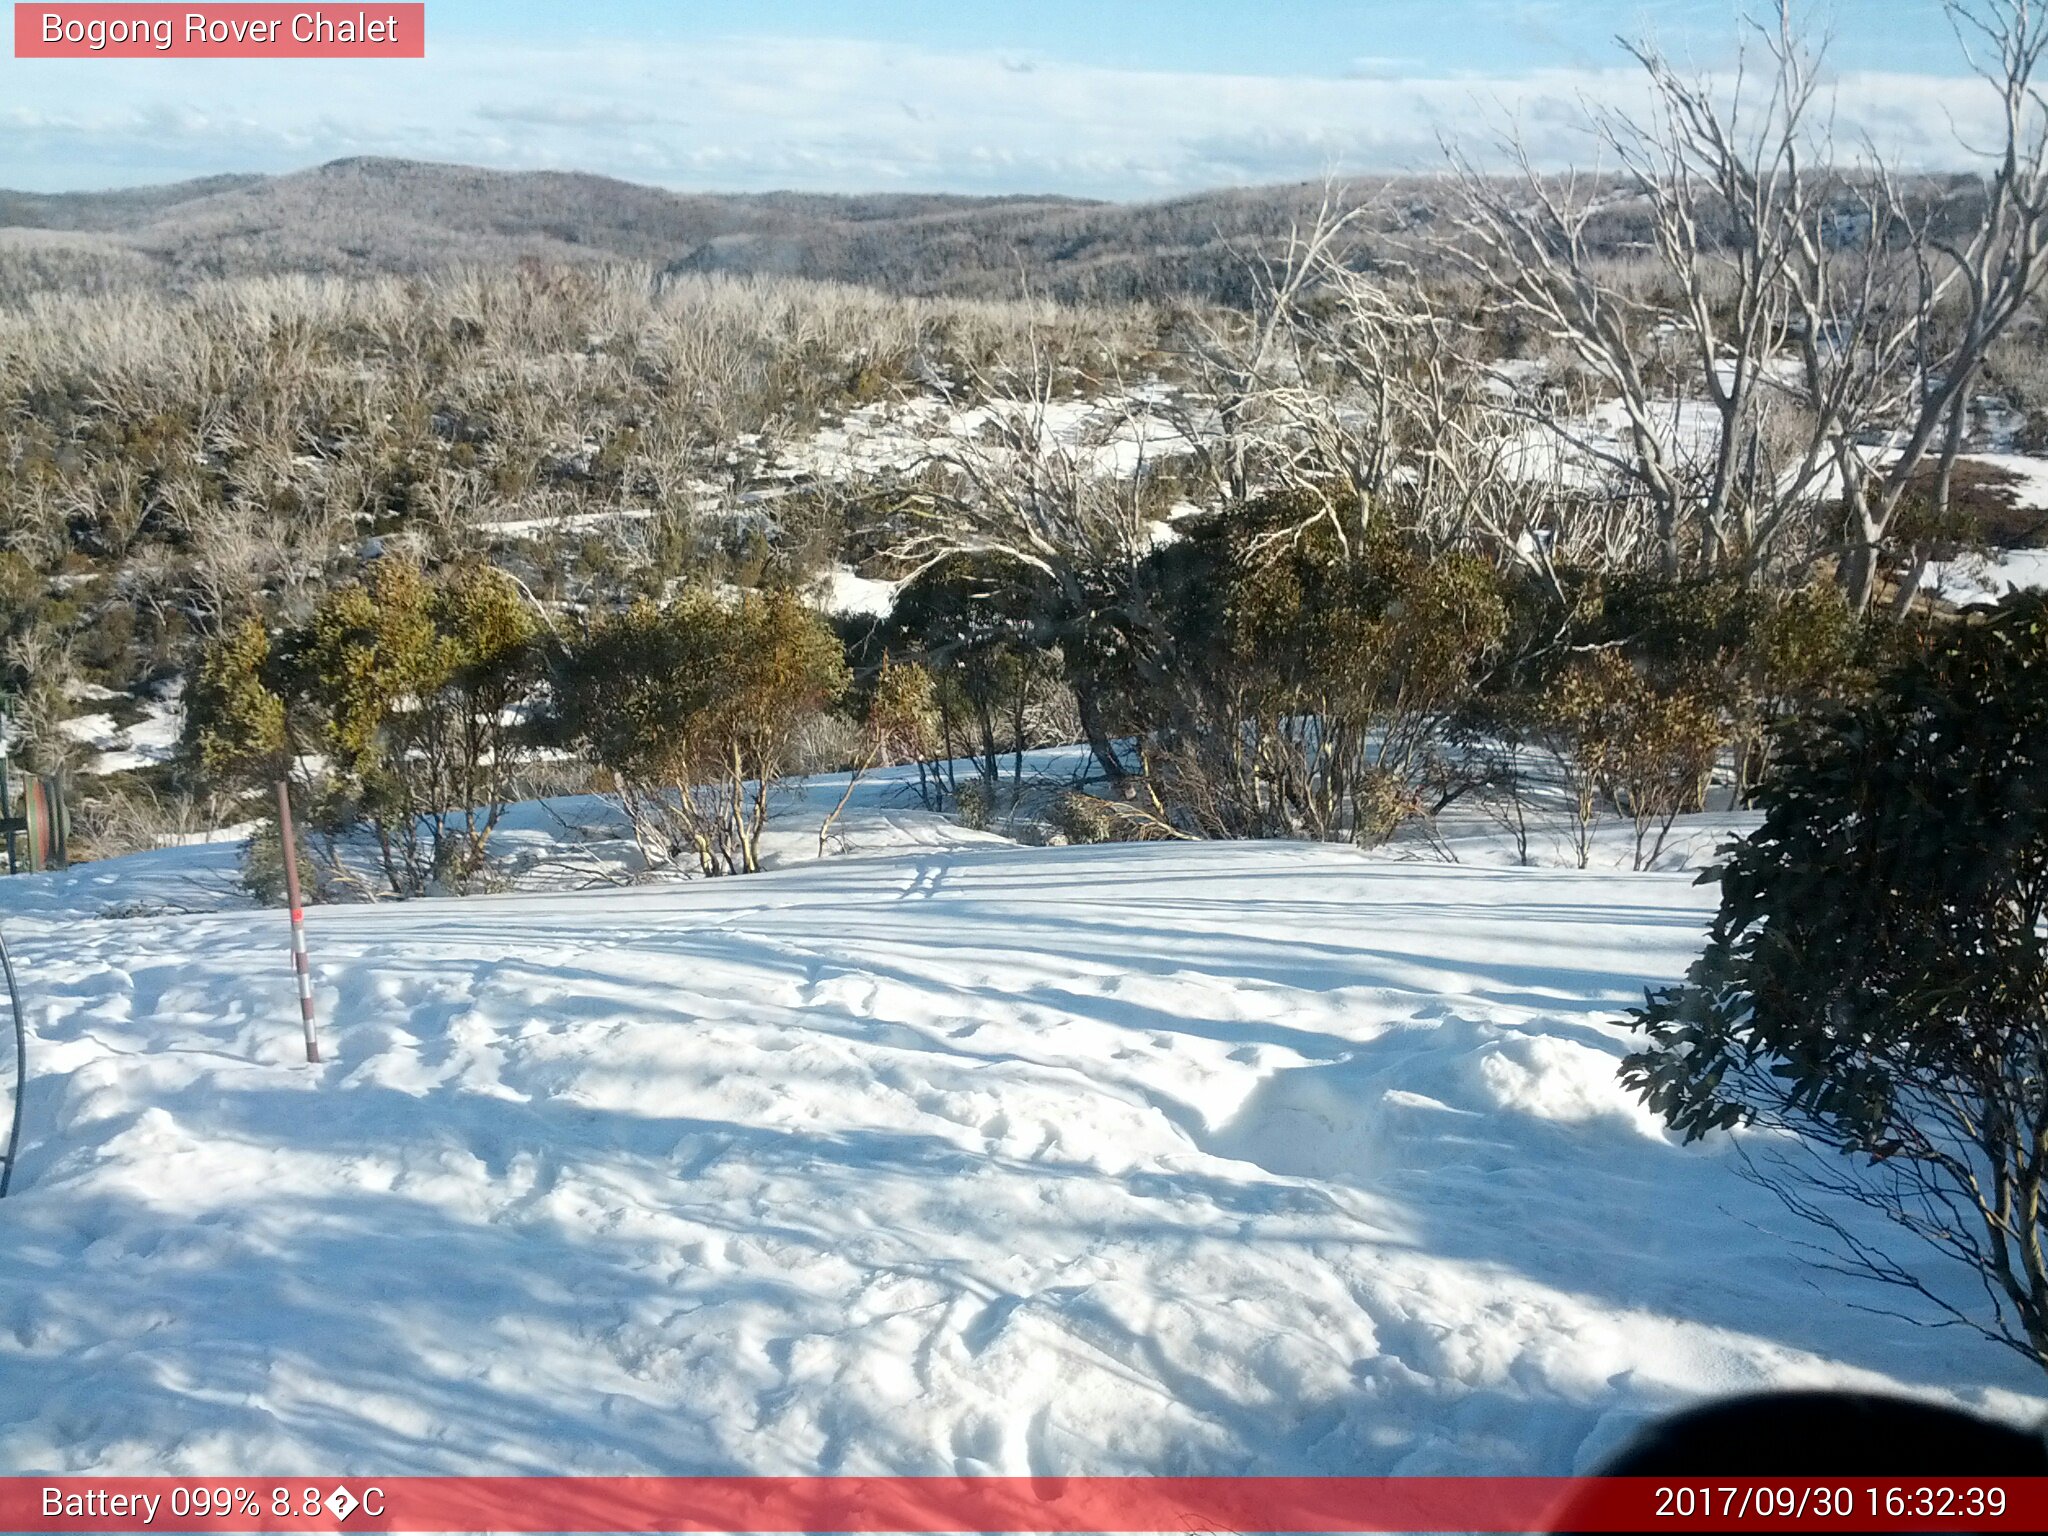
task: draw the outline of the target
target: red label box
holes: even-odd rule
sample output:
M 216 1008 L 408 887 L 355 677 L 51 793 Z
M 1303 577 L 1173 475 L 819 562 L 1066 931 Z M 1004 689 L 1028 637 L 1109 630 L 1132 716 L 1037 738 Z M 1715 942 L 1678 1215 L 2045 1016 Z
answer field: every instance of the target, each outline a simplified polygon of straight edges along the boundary
M 425 58 L 425 4 L 357 0 L 354 4 L 221 3 L 188 5 L 120 2 L 110 3 L 14 4 L 14 51 L 16 58 Z
M 0 1529 L 19 1532 L 242 1532 L 873 1533 L 1159 1533 L 1627 1532 L 1669 1530 L 1676 1536 L 1722 1532 L 2037 1532 L 2048 1528 L 2048 1478 L 1727 1478 L 1183 1477 L 357 1477 L 137 1478 L 0 1477 Z

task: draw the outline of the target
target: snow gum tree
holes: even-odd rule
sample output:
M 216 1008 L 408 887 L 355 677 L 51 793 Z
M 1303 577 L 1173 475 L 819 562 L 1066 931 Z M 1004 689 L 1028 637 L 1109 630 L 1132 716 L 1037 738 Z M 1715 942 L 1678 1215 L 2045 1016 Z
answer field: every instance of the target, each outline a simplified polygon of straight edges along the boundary
M 744 593 L 734 602 L 698 589 L 665 606 L 646 601 L 598 619 L 567 648 L 556 681 L 559 724 L 608 775 L 650 867 L 689 857 L 707 877 L 757 871 L 771 788 L 794 769 L 803 727 L 836 702 L 850 681 L 842 647 L 830 627 L 790 593 Z
M 1300 497 L 1285 493 L 1195 531 L 1163 553 L 1154 573 L 1177 666 L 1143 698 L 1158 726 L 1144 744 L 1147 790 L 1171 825 L 1208 836 L 1296 836 L 1374 844 L 1442 797 L 1449 720 L 1475 693 L 1484 665 L 1508 633 L 1508 610 L 1498 575 L 1477 556 L 1455 553 L 1429 557 L 1397 538 L 1383 536 L 1348 550 L 1328 523 L 1300 524 Z M 1284 543 L 1265 539 L 1275 525 L 1301 527 Z
M 2048 1255 L 2043 1244 L 2048 1188 L 2048 598 L 2032 594 L 1958 623 L 1927 652 L 1889 671 L 1870 697 L 1797 734 L 1762 794 L 1765 824 L 1732 851 L 1708 947 L 1683 986 L 1652 993 L 1636 1017 L 1649 1039 L 1624 1065 L 1623 1078 L 1687 1140 L 1739 1125 L 1782 1134 L 1744 1139 L 1757 1175 L 1830 1235 L 1831 1263 L 1914 1291 L 1948 1321 L 1968 1326 L 2048 1367 Z M 1871 1208 L 1978 1279 L 1985 1305 L 1972 1306 L 1836 1216 L 1844 1199 Z
M 2048 276 L 2048 104 L 2040 87 L 2048 27 L 2041 0 L 1944 0 L 1970 84 L 1957 98 L 1987 112 L 1983 142 L 1958 134 L 1968 172 L 1942 181 L 1901 176 L 1870 152 L 1844 157 L 1825 88 L 1825 41 L 1809 45 L 1787 0 L 1730 77 L 1690 76 L 1647 42 L 1628 45 L 1649 89 L 1647 112 L 1597 111 L 1586 121 L 1613 173 L 1544 176 L 1512 134 L 1501 147 L 1516 171 L 1503 179 L 1453 155 L 1465 205 L 1451 255 L 1618 410 L 1623 429 L 1612 438 L 1589 430 L 1588 401 L 1563 392 L 1514 407 L 1624 504 L 1642 509 L 1640 546 L 1666 581 L 1697 573 L 1738 573 L 1750 580 L 1829 557 L 1851 607 L 1864 612 L 1889 574 L 1902 609 L 1916 586 L 1890 569 L 1913 543 L 1914 503 L 1930 499 L 1936 524 L 1947 514 L 1957 456 L 1987 360 L 2023 322 Z M 1615 220 L 1638 216 L 1649 233 L 1642 264 L 1615 261 Z
M 480 562 L 431 573 L 408 561 L 386 557 L 365 578 L 332 591 L 304 623 L 273 638 L 253 616 L 227 628 L 201 655 L 187 711 L 186 757 L 211 784 L 232 789 L 264 788 L 275 778 L 302 776 L 309 753 L 326 765 L 304 790 L 331 839 L 363 825 L 373 834 L 383 883 L 394 896 L 468 887 L 486 866 L 489 840 L 513 794 L 512 775 L 526 748 L 518 711 L 534 687 L 538 624 L 513 578 Z M 353 877 L 335 853 L 330 874 L 347 884 Z

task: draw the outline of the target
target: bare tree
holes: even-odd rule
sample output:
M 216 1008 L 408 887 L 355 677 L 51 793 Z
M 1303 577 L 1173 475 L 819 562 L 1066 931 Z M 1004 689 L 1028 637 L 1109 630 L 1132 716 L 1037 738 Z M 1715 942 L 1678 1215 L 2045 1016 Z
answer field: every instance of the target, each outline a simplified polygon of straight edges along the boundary
M 1933 454 L 1933 513 L 1944 515 L 1971 394 L 1989 352 L 2039 288 L 2048 251 L 2048 109 L 2038 84 L 2043 52 L 2048 46 L 2048 13 L 2034 0 L 1947 0 L 1946 10 L 1971 67 L 1996 96 L 1999 142 L 1983 149 L 1986 170 L 1945 186 L 1939 198 L 1876 169 L 1868 179 L 1872 233 L 1865 259 L 1845 264 L 1829 248 L 1825 209 L 1800 204 L 1787 209 L 1798 233 L 1792 292 L 1800 321 L 1800 354 L 1808 392 L 1834 430 L 1832 444 L 1850 536 L 1842 573 L 1852 603 L 1861 610 L 1874 595 L 1883 543 Z
M 1303 302 L 1316 292 L 1330 270 L 1344 266 L 1347 238 L 1369 210 L 1366 203 L 1347 200 L 1344 187 L 1329 181 L 1307 221 L 1292 223 L 1278 259 L 1258 250 L 1243 257 L 1253 303 L 1243 312 L 1190 303 L 1177 308 L 1171 343 L 1187 384 L 1184 393 L 1163 403 L 1163 411 L 1187 445 L 1218 499 L 1242 504 L 1262 474 L 1290 460 L 1288 427 L 1301 425 L 1300 405 L 1314 393 L 1307 387 L 1302 350 Z
M 1840 578 L 1858 609 L 1871 601 L 1886 535 L 1931 464 L 1937 512 L 1944 510 L 1969 398 L 1986 356 L 2038 287 L 2048 238 L 2048 117 L 2036 81 L 2048 30 L 2037 0 L 1950 0 L 1947 9 L 1967 57 L 2000 103 L 2000 142 L 1985 150 L 1982 173 L 1942 184 L 1898 178 L 1868 146 L 1851 165 L 1837 160 L 1829 117 L 1817 104 L 1826 43 L 1807 45 L 1782 2 L 1772 26 L 1758 28 L 1765 69 L 1690 80 L 1647 43 L 1625 45 L 1647 74 L 1653 110 L 1643 119 L 1607 110 L 1588 121 L 1614 171 L 1549 178 L 1509 139 L 1517 175 L 1495 179 L 1456 157 L 1466 204 L 1458 255 L 1498 299 L 1531 321 L 1612 397 L 1622 428 L 1610 436 L 1578 410 L 1527 408 L 1578 462 L 1603 467 L 1648 511 L 1658 569 L 1758 571 L 1824 503 L 1840 500 L 1848 532 Z M 1601 220 L 1627 208 L 1647 211 L 1657 268 L 1648 292 L 1628 280 L 1598 236 Z
M 996 557 L 1034 575 L 1047 593 L 1047 620 L 1064 631 L 1071 662 L 1081 662 L 1091 646 L 1108 643 L 1126 650 L 1129 663 L 1142 669 L 1161 665 L 1144 640 L 1157 632 L 1138 571 L 1156 541 L 1156 524 L 1145 502 L 1149 414 L 1120 393 L 1090 431 L 1063 430 L 1052 364 L 1036 346 L 1022 375 L 975 380 L 985 402 L 975 433 L 932 452 L 902 504 L 908 526 L 891 553 L 915 571 L 957 556 Z M 1125 770 L 1110 733 L 1092 669 L 1077 664 L 1069 675 L 1088 740 L 1104 771 L 1116 777 Z M 1111 449 L 1118 440 L 1135 445 L 1136 464 L 1125 466 Z

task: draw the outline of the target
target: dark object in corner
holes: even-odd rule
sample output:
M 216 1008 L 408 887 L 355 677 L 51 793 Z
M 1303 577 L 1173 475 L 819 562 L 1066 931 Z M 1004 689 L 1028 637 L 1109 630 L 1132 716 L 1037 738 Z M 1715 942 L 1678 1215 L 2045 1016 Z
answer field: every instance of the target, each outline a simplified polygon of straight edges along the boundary
M 1742 1397 L 1687 1410 L 1648 1427 L 1597 1471 L 1602 1477 L 2007 1477 L 2048 1475 L 2048 1441 L 2039 1434 L 1982 1419 L 1960 1410 L 1909 1399 L 1857 1393 L 1800 1391 Z M 1582 1529 L 1576 1504 L 1556 1519 L 1558 1533 Z
M 1867 1394 L 1803 1391 L 1743 1397 L 1684 1411 L 1647 1429 L 1600 1471 L 1608 1476 L 1713 1475 L 1744 1476 L 2048 1476 L 2048 1442 L 2036 1434 L 1980 1419 L 1963 1411 L 1914 1400 Z

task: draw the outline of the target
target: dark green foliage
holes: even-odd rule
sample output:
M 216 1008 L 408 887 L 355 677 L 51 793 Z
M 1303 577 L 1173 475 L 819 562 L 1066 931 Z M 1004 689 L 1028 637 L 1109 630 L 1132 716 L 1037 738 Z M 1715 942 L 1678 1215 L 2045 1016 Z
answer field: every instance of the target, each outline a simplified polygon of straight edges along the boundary
M 1702 809 L 1710 773 L 1726 738 L 1722 714 L 1711 695 L 1684 686 L 1659 688 L 1617 650 L 1597 650 L 1576 658 L 1543 692 L 1525 703 L 1535 733 L 1550 749 L 1576 799 L 1579 863 L 1586 864 L 1586 836 L 1599 798 L 1633 822 L 1635 868 L 1653 867 L 1677 815 Z
M 2043 1264 L 2041 1203 L 2048 1178 L 2048 622 L 2048 598 L 2011 598 L 1989 617 L 1954 624 L 1929 651 L 1886 674 L 1869 699 L 1794 732 L 1781 767 L 1763 791 L 1764 826 L 1732 850 L 1708 947 L 1682 987 L 1654 993 L 1636 1017 L 1650 1043 L 1626 1061 L 1623 1078 L 1688 1139 L 1746 1122 L 1786 1128 L 1882 1169 L 1877 1200 L 1892 1218 L 1984 1275 L 1999 1319 L 1979 1326 L 2048 1364 L 2048 1264 Z
M 943 758 L 973 758 L 984 781 L 992 786 L 1001 775 L 1004 751 L 1011 755 L 1013 772 L 1020 777 L 1027 740 L 1025 717 L 1035 689 L 1054 671 L 1048 645 L 1052 600 L 1031 572 L 1001 559 L 954 557 L 919 574 L 899 593 L 880 640 L 889 654 L 919 663 L 934 680 L 933 704 L 939 738 L 935 745 Z
M 260 905 L 270 907 L 283 905 L 287 899 L 288 889 L 279 825 L 273 818 L 260 821 L 244 846 L 238 868 L 238 879 L 243 892 Z M 297 855 L 302 881 L 302 897 L 310 902 L 317 899 L 309 877 L 317 867 L 303 829 L 295 824 Z
M 1910 651 L 1911 634 L 1888 620 L 1857 617 L 1832 584 L 1788 589 L 1746 584 L 1730 578 L 1668 582 L 1643 574 L 1564 573 L 1559 589 L 1527 582 L 1514 587 L 1512 662 L 1496 670 L 1488 690 L 1500 699 L 1521 696 L 1541 710 L 1588 654 L 1609 653 L 1625 659 L 1652 695 L 1718 716 L 1723 742 L 1732 746 L 1737 799 L 1745 803 L 1769 770 L 1776 724 L 1866 692 L 1880 663 Z
M 1286 836 L 1376 842 L 1450 794 L 1443 745 L 1449 720 L 1474 696 L 1486 666 L 1508 631 L 1508 610 L 1498 575 L 1483 560 L 1459 553 L 1430 555 L 1394 537 L 1347 547 L 1325 522 L 1294 532 L 1302 511 L 1292 498 L 1277 496 L 1194 530 L 1157 561 L 1160 621 L 1153 635 L 1134 642 L 1133 694 L 1157 725 L 1146 751 L 1151 793 L 1176 825 L 1211 836 Z
M 250 617 L 227 630 L 201 654 L 184 702 L 183 753 L 205 781 L 220 789 L 262 788 L 287 773 L 289 765 L 285 706 L 270 675 L 272 654 L 269 635 L 260 621 Z
M 386 878 L 395 894 L 418 894 L 433 885 L 462 890 L 483 872 L 488 842 L 506 806 L 523 739 L 513 714 L 535 681 L 537 623 L 522 593 L 504 572 L 476 563 L 430 574 L 407 562 L 386 558 L 373 567 L 368 580 L 333 592 L 293 641 L 301 697 L 313 708 L 320 744 L 337 769 L 338 789 L 375 830 Z
M 431 573 L 403 560 L 385 559 L 364 580 L 332 591 L 306 623 L 283 632 L 276 644 L 254 618 L 228 630 L 202 653 L 187 708 L 185 755 L 206 782 L 219 788 L 252 790 L 291 773 L 298 755 L 317 751 L 330 767 L 313 802 L 319 820 L 337 830 L 362 821 L 373 831 L 385 880 L 394 895 L 418 895 L 433 885 L 464 890 L 483 873 L 490 838 L 512 794 L 513 777 L 528 741 L 516 715 L 537 681 L 539 627 L 528 601 L 506 573 L 477 562 Z
M 565 650 L 555 680 L 557 731 L 583 748 L 610 778 L 649 865 L 665 865 L 687 855 L 705 875 L 752 872 L 760 868 L 760 840 L 772 787 L 792 770 L 801 730 L 840 698 L 849 681 L 842 649 L 830 626 L 788 593 L 744 594 L 734 603 L 698 590 L 662 607 L 647 601 L 599 619 Z

